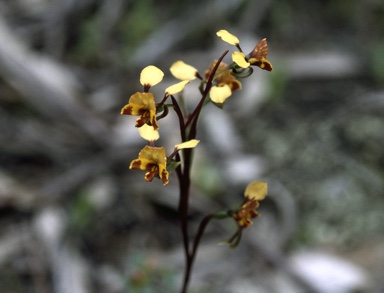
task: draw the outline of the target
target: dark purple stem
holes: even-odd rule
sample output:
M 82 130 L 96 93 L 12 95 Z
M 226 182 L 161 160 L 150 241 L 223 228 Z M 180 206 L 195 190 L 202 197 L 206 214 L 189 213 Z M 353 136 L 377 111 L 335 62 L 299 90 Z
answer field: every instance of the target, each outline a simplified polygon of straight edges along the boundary
M 190 135 L 189 139 L 191 139 L 195 138 L 196 134 L 196 130 L 198 118 L 200 114 L 205 101 L 211 89 L 213 80 L 219 66 L 221 62 L 225 56 L 228 52 L 228 50 L 221 55 L 221 56 L 216 63 L 207 81 L 206 86 L 201 99 L 198 105 L 190 116 L 187 122 L 186 123 L 186 127 L 187 127 L 192 123 Z M 191 134 L 191 133 L 195 135 L 191 135 Z
M 186 293 L 187 291 L 192 270 L 193 263 L 195 259 L 199 243 L 207 225 L 212 217 L 212 215 L 209 215 L 202 219 L 193 243 L 192 250 L 190 250 L 189 240 L 188 225 L 189 201 L 191 180 L 190 175 L 193 151 L 192 149 L 183 149 L 183 164 L 176 169 L 177 174 L 179 181 L 180 194 L 179 201 L 179 210 L 181 226 L 186 262 L 186 266 L 184 274 L 184 278 L 182 286 L 181 293 Z M 183 142 L 196 138 L 197 130 L 197 122 L 200 114 L 213 83 L 214 77 L 222 60 L 228 52 L 226 50 L 218 60 L 210 74 L 205 87 L 201 100 L 186 122 L 184 122 L 184 118 L 181 110 L 175 98 L 171 96 L 175 111 L 178 117 L 181 136 Z M 181 157 L 177 154 L 176 159 L 180 161 Z

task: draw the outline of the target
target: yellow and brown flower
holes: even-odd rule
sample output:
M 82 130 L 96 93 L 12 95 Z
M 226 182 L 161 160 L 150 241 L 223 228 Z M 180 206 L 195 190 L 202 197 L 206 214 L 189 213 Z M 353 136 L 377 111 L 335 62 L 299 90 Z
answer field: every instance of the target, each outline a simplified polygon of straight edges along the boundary
M 144 175 L 145 181 L 151 182 L 154 177 L 160 178 L 165 186 L 169 181 L 168 179 L 169 175 L 167 169 L 166 171 L 167 160 L 164 147 L 145 146 L 140 152 L 138 158 L 132 161 L 130 165 L 130 169 L 145 170 L 149 171 Z
M 215 85 L 211 87 L 210 93 L 210 97 L 213 102 L 219 104 L 223 104 L 228 97 L 231 96 L 234 91 L 241 89 L 242 85 L 240 81 L 238 81 L 231 73 L 231 68 L 225 69 L 229 66 L 225 62 L 221 62 L 218 67 L 216 72 L 216 76 L 214 80 Z M 212 72 L 218 60 L 214 60 L 211 64 L 209 68 L 205 72 L 205 78 L 208 79 Z
M 137 116 L 141 116 L 136 121 L 136 127 L 140 127 L 147 123 L 148 124 L 152 125 L 155 130 L 159 128 L 157 123 L 156 116 L 156 106 L 155 99 L 152 93 L 146 92 L 137 92 L 131 96 L 127 105 L 122 108 L 121 113 L 122 114 Z
M 272 71 L 273 67 L 270 61 L 266 60 L 268 53 L 268 47 L 267 42 L 265 38 L 258 42 L 255 47 L 247 56 L 241 51 L 240 44 L 238 38 L 234 35 L 225 30 L 221 30 L 216 33 L 222 40 L 228 43 L 237 47 L 240 51 L 237 51 L 232 54 L 232 59 L 239 67 L 243 68 L 247 68 L 252 65 L 257 66 L 264 70 Z
M 240 209 L 232 214 L 232 216 L 236 221 L 241 228 L 246 228 L 252 225 L 252 219 L 258 216 L 259 216 L 259 212 L 256 211 L 256 209 L 259 205 L 258 201 L 254 199 L 249 199 L 251 200 L 248 200 L 242 205 Z
M 267 183 L 262 181 L 252 181 L 246 188 L 244 193 L 245 201 L 241 207 L 237 210 L 232 213 L 232 216 L 236 221 L 241 229 L 246 228 L 252 225 L 252 219 L 259 216 L 261 214 L 256 210 L 259 206 L 259 201 L 264 199 L 267 194 Z

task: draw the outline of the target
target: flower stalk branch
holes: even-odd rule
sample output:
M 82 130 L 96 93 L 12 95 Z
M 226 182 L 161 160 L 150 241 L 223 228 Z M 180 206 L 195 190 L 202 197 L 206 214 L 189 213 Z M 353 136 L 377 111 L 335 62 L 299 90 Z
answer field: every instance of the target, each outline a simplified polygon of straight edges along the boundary
M 225 51 L 218 59 L 211 62 L 204 74 L 200 74 L 196 68 L 180 60 L 175 62 L 170 69 L 173 76 L 181 81 L 165 89 L 164 94 L 160 102 L 156 103 L 154 94 L 150 92 L 151 88 L 162 81 L 164 74 L 157 66 L 149 65 L 143 69 L 140 76 L 140 82 L 143 87 L 143 91 L 134 93 L 129 99 L 128 104 L 122 108 L 121 114 L 139 116 L 135 124 L 141 137 L 149 142 L 139 153 L 139 157 L 131 162 L 129 169 L 146 170 L 144 179 L 149 182 L 158 177 L 165 186 L 169 183 L 169 174 L 174 171 L 178 179 L 179 185 L 179 196 L 178 209 L 185 261 L 185 269 L 180 293 L 187 293 L 193 267 L 201 240 L 208 225 L 212 219 L 224 219 L 229 218 L 235 221 L 237 228 L 236 232 L 225 242 L 232 248 L 239 244 L 243 230 L 252 224 L 252 219 L 260 215 L 257 209 L 260 201 L 267 195 L 267 183 L 260 181 L 255 181 L 250 183 L 245 190 L 243 203 L 234 210 L 226 210 L 207 214 L 201 221 L 191 242 L 188 219 L 190 203 L 191 173 L 195 148 L 199 142 L 196 138 L 198 121 L 202 113 L 203 108 L 210 103 L 222 109 L 226 100 L 236 91 L 241 89 L 242 85 L 238 78 L 247 78 L 254 72 L 250 66 L 256 66 L 268 71 L 272 71 L 272 64 L 266 59 L 268 52 L 266 39 L 262 39 L 248 55 L 244 54 L 237 37 L 224 30 L 220 30 L 217 34 L 222 40 L 236 47 L 237 51 L 232 54 L 232 63 L 228 64 L 223 61 L 229 50 Z M 156 142 L 159 138 L 159 120 L 164 119 L 170 114 L 169 108 L 173 108 L 177 117 L 181 143 L 175 145 L 173 152 L 167 156 L 165 148 L 156 146 Z M 189 114 L 186 110 L 183 92 L 185 86 L 195 79 L 200 80 L 199 89 L 201 96 L 195 108 Z M 171 103 L 165 104 L 170 96 Z

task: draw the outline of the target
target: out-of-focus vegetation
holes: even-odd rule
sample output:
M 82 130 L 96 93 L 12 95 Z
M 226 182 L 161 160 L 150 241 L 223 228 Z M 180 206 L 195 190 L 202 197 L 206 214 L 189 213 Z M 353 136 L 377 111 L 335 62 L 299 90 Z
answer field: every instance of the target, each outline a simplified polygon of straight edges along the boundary
M 248 287 L 265 292 L 287 292 L 287 284 L 298 290 L 302 283 L 286 275 L 284 263 L 300 249 L 329 249 L 364 269 L 369 279 L 368 292 L 377 292 L 382 285 L 384 241 L 384 134 L 384 3 L 378 0 L 358 1 L 288 1 L 248 0 L 226 1 L 79 0 L 75 1 L 18 0 L 0 2 L 0 292 L 160 292 L 170 292 L 179 286 L 182 259 L 177 221 L 176 177 L 171 176 L 169 186 L 163 188 L 160 182 L 145 183 L 142 173 L 128 170 L 129 162 L 136 157 L 143 143 L 132 125 L 134 118 L 120 116 L 120 110 L 131 94 L 139 89 L 139 71 L 150 63 L 166 71 L 166 82 L 172 82 L 168 69 L 172 62 L 182 59 L 198 68 L 201 73 L 229 47 L 218 40 L 215 31 L 225 28 L 239 36 L 243 48 L 251 50 L 258 40 L 267 36 L 273 70 L 269 75 L 257 71 L 225 105 L 223 112 L 209 105 L 206 110 L 212 118 L 201 122 L 201 144 L 196 151 L 195 183 L 191 220 L 197 222 L 204 213 L 233 205 L 240 197 L 247 180 L 264 179 L 269 182 L 271 193 L 262 210 L 262 215 L 248 232 L 238 250 L 230 251 L 216 244 L 230 233 L 226 223 L 214 223 L 208 230 L 202 250 L 198 257 L 191 292 L 244 292 Z M 162 143 L 173 145 L 176 131 L 171 122 L 161 126 Z M 268 254 L 269 247 L 275 247 L 281 260 Z M 284 282 L 276 282 L 275 276 L 281 277 Z

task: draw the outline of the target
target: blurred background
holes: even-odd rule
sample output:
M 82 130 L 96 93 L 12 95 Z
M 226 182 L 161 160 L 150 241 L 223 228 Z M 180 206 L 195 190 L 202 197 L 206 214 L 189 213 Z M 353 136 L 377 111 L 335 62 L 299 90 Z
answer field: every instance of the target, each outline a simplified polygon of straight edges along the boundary
M 183 254 L 177 216 L 178 187 L 176 175 L 171 174 L 169 186 L 163 187 L 159 179 L 147 184 L 143 179 L 144 172 L 127 169 L 145 144 L 134 127 L 135 117 L 121 116 L 120 111 L 134 92 L 141 90 L 139 76 L 141 69 L 148 65 L 156 65 L 166 73 L 164 81 L 152 89 L 160 100 L 166 86 L 175 82 L 168 69 L 174 61 L 181 59 L 197 68 L 201 73 L 226 50 L 231 50 L 224 61 L 230 62 L 230 55 L 234 48 L 217 38 L 216 31 L 226 29 L 238 36 L 244 52 L 250 52 L 261 38 L 267 37 L 273 72 L 257 70 L 243 82 L 243 90 L 234 93 L 222 110 L 209 104 L 204 111 L 197 134 L 201 142 L 196 150 L 190 218 L 192 233 L 205 213 L 235 207 L 241 203 L 245 185 L 254 180 L 267 180 L 270 194 L 259 207 L 262 214 L 244 234 L 240 246 L 233 250 L 217 244 L 230 237 L 236 228 L 231 220 L 213 221 L 205 234 L 195 265 L 190 292 L 244 293 L 249 292 L 384 292 L 384 133 L 384 2 L 380 0 L 335 1 L 273 0 L 186 0 L 182 1 L 120 0 L 1 0 L 0 5 L 0 292 L 73 293 L 178 292 L 183 271 Z M 179 143 L 177 120 L 172 110 L 168 117 L 160 122 L 160 140 L 156 145 L 165 145 L 169 154 L 174 144 Z M 186 89 L 187 105 L 194 106 L 199 99 L 196 82 L 192 82 Z

